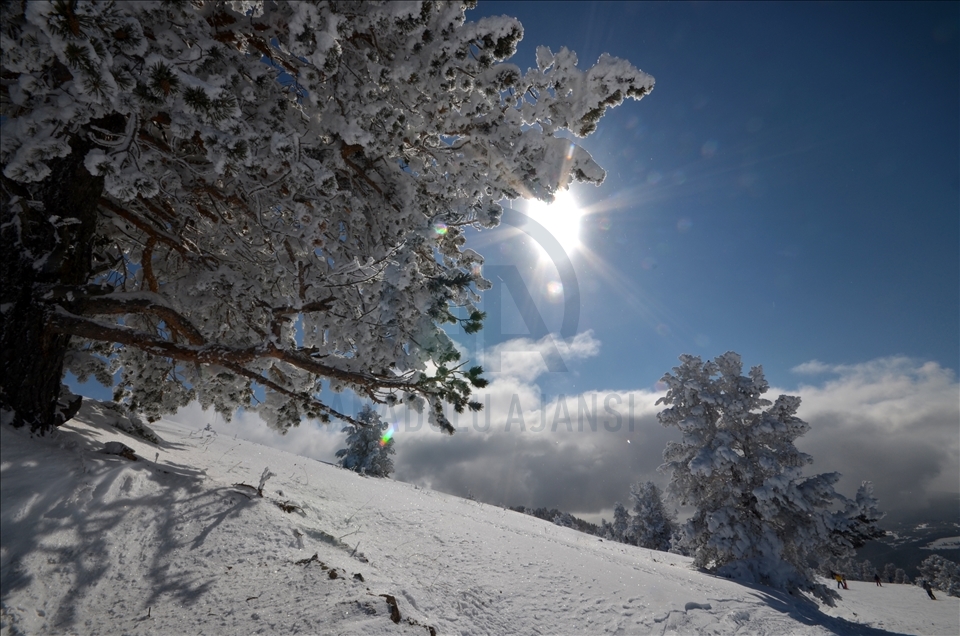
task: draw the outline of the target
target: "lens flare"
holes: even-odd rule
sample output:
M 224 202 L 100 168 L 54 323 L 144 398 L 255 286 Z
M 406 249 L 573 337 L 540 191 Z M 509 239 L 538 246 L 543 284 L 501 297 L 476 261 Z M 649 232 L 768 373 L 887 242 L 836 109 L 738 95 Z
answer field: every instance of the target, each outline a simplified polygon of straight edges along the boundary
M 448 230 L 447 225 L 441 222 L 439 222 L 434 225 L 434 229 L 437 234 L 441 235 L 445 235 Z
M 563 284 L 557 281 L 551 281 L 546 284 L 546 293 L 549 301 L 554 302 L 563 298 Z
M 380 440 L 379 443 L 381 447 L 385 446 L 390 442 L 393 437 L 395 433 L 395 429 L 394 425 L 390 425 L 390 427 L 385 431 Z

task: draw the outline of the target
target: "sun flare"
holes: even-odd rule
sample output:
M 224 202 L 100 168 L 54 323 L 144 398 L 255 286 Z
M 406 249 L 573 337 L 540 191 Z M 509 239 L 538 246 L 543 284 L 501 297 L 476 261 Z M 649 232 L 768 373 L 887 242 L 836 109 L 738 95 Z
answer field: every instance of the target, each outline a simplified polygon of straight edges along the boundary
M 553 203 L 548 204 L 535 200 L 528 203 L 526 213 L 550 232 L 568 254 L 576 250 L 580 245 L 580 222 L 583 212 L 573 195 L 568 191 L 564 191 L 557 194 Z M 540 250 L 542 255 L 546 254 L 541 245 Z

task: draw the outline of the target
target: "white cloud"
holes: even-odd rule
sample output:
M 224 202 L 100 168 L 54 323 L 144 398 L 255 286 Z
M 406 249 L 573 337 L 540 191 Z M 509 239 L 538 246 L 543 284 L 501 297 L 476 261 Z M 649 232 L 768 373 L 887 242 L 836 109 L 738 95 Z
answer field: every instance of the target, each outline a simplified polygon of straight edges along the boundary
M 815 461 L 813 468 L 818 472 L 837 471 L 845 475 L 838 486 L 845 491 L 853 491 L 863 479 L 874 481 L 882 506 L 891 511 L 918 510 L 946 493 L 956 494 L 960 485 L 960 389 L 954 372 L 935 363 L 912 360 L 904 357 L 890 357 L 852 365 L 835 365 L 827 368 L 836 377 L 817 385 L 802 385 L 792 393 L 800 395 L 803 401 L 798 415 L 811 424 L 811 431 L 798 441 L 798 447 L 812 455 Z
M 638 479 L 665 479 L 656 472 L 664 445 L 674 435 L 656 421 L 656 394 L 649 391 L 594 391 L 545 399 L 535 380 L 548 370 L 543 357 L 550 354 L 551 341 L 520 339 L 501 344 L 494 352 L 503 356 L 501 372 L 488 374 L 491 383 L 475 397 L 485 405 L 482 413 L 451 416 L 458 431 L 453 437 L 443 436 L 425 426 L 400 426 L 397 436 L 396 478 L 461 495 L 469 494 L 493 504 L 557 507 L 577 513 L 596 513 L 627 497 L 630 484 Z M 589 332 L 580 334 L 569 343 L 557 343 L 566 366 L 572 370 L 576 361 L 599 354 L 600 342 Z M 398 413 L 394 419 L 404 420 Z
M 396 478 L 496 504 L 556 507 L 587 516 L 609 509 L 615 500 L 625 500 L 631 483 L 650 479 L 665 484 L 666 476 L 657 474 L 666 442 L 679 436 L 676 430 L 663 428 L 656 419 L 658 394 L 642 388 L 632 391 L 592 391 L 545 400 L 536 379 L 547 371 L 541 355 L 548 343 L 525 340 L 501 345 L 503 371 L 488 375 L 491 384 L 475 396 L 486 405 L 483 413 L 465 413 L 453 418 L 458 432 L 451 437 L 427 426 L 426 416 L 398 410 L 383 414 L 397 425 Z M 951 493 L 956 498 L 960 477 L 960 387 L 953 372 L 934 363 L 898 357 L 874 360 L 854 365 L 830 365 L 814 360 L 796 368 L 831 377 L 787 390 L 771 388 L 771 398 L 782 392 L 803 397 L 799 415 L 811 424 L 811 429 L 797 444 L 815 458 L 810 472 L 842 472 L 839 490 L 851 496 L 862 480 L 873 480 L 883 510 L 904 513 L 916 512 Z M 323 427 L 308 422 L 280 437 L 252 413 L 239 414 L 230 425 L 194 405 L 175 416 L 200 428 L 209 422 L 220 432 L 329 462 L 344 441 L 338 423 Z M 589 332 L 581 334 L 562 350 L 567 368 L 575 369 L 575 361 L 599 354 L 600 342 Z M 511 353 L 511 349 L 529 348 L 527 353 Z
M 548 371 L 547 362 L 557 363 L 556 356 L 569 368 L 571 363 L 598 355 L 600 350 L 600 341 L 594 338 L 592 330 L 576 334 L 570 342 L 548 335 L 536 342 L 526 338 L 518 338 L 499 344 L 484 352 L 484 360 L 494 359 L 499 360 L 499 371 L 491 375 L 500 376 L 511 376 L 531 381 Z M 490 367 L 497 368 L 494 364 Z
M 809 375 L 815 375 L 825 373 L 831 370 L 833 368 L 817 360 L 813 360 L 799 365 L 790 370 L 795 373 Z

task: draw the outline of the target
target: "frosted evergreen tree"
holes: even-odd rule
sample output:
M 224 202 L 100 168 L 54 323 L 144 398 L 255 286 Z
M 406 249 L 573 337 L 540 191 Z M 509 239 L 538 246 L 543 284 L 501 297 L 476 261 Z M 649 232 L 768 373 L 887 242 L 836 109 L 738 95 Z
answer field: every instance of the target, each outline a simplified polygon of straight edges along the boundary
M 629 513 L 621 502 L 616 502 L 614 508 L 614 519 L 612 524 L 613 536 L 614 540 L 625 543 L 629 542 L 630 522 L 631 522 Z
M 552 521 L 554 524 L 562 527 L 573 528 L 575 527 L 575 522 L 573 516 L 568 513 L 559 513 L 555 515 Z
M 944 592 L 949 596 L 960 597 L 960 568 L 958 564 L 940 555 L 935 554 L 926 558 L 919 567 L 920 577 L 929 582 L 931 586 Z
M 331 408 L 333 395 L 348 388 L 373 403 L 427 408 L 431 422 L 446 432 L 454 431 L 443 409 L 480 409 L 469 393 L 484 384 L 480 368 L 464 365 L 442 326 L 459 322 L 469 333 L 480 328 L 479 293 L 488 288 L 479 254 L 464 247 L 466 231 L 497 226 L 503 199 L 534 198 L 548 201 L 574 181 L 599 184 L 606 175 L 576 139 L 591 134 L 608 108 L 650 93 L 654 78 L 607 54 L 582 71 L 574 52 L 538 47 L 535 67 L 525 71 L 508 62 L 524 32 L 518 20 L 503 16 L 466 21 L 471 2 L 274 2 L 247 0 L 174 2 L 169 1 L 4 1 L 0 45 L 3 80 L 0 197 L 0 271 L 4 296 L 0 322 L 0 408 L 4 420 L 46 431 L 74 414 L 80 403 L 60 391 L 65 371 L 114 386 L 116 400 L 154 420 L 194 400 L 229 417 L 239 408 L 257 411 L 271 426 L 283 431 L 307 418 L 356 420 Z
M 602 517 L 600 526 L 597 532 L 597 535 L 605 539 L 611 540 L 615 540 L 615 532 L 613 526 L 610 522 L 603 518 Z
M 911 581 L 909 576 L 906 574 L 905 570 L 901 568 L 897 568 L 895 574 L 894 579 L 894 583 L 901 584 L 910 584 Z
M 671 548 L 671 540 L 676 528 L 675 516 L 666 508 L 660 488 L 654 482 L 637 483 L 631 487 L 631 498 L 634 504 L 629 533 L 638 546 L 654 550 L 667 551 Z
M 394 470 L 392 456 L 395 452 L 393 437 L 388 434 L 389 424 L 382 421 L 379 415 L 367 404 L 357 415 L 357 423 L 343 427 L 342 432 L 347 433 L 346 443 L 347 447 L 336 452 L 341 467 L 375 477 L 388 477 Z
M 833 490 L 840 474 L 830 473 L 804 477 L 801 470 L 813 460 L 796 448 L 793 442 L 810 428 L 808 424 L 796 416 L 800 398 L 781 394 L 774 403 L 761 397 L 769 388 L 759 365 L 743 376 L 740 355 L 731 351 L 705 363 L 696 356 L 681 355 L 681 364 L 662 378 L 668 393 L 657 402 L 668 406 L 657 415 L 664 426 L 679 428 L 682 441 L 668 443 L 661 469 L 671 474 L 669 490 L 681 503 L 695 507 L 695 513 L 683 527 L 683 546 L 692 553 L 696 567 L 783 589 L 809 589 L 822 596 L 831 592 L 815 580 L 815 565 L 829 557 L 846 557 L 866 535 L 882 533 L 869 518 L 869 488 L 862 488 L 864 499 L 851 502 Z M 838 503 L 846 507 L 836 514 L 829 509 Z

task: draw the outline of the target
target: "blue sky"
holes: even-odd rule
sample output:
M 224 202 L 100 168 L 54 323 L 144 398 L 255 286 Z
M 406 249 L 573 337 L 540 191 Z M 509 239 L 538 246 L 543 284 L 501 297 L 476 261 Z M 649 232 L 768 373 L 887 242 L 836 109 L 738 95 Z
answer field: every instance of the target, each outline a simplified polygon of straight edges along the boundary
M 802 396 L 801 415 L 812 427 L 797 445 L 814 457 L 813 472 L 843 472 L 838 488 L 850 496 L 862 480 L 871 480 L 891 520 L 957 515 L 960 454 L 957 370 L 960 365 L 960 62 L 957 3 L 481 3 L 468 19 L 504 14 L 520 18 L 526 33 L 514 61 L 523 69 L 533 66 L 536 45 L 575 49 L 584 68 L 605 52 L 628 59 L 658 81 L 652 95 L 610 111 L 584 145 L 609 174 L 603 186 L 573 189 L 586 214 L 581 221 L 581 248 L 568 250 L 580 291 L 578 335 L 563 348 L 566 372 L 549 372 L 535 354 L 514 353 L 522 349 L 547 350 L 547 344 L 515 339 L 529 332 L 514 299 L 501 282 L 501 315 L 474 337 L 457 336 L 468 352 L 492 371 L 490 351 L 499 351 L 501 366 L 486 394 L 491 430 L 465 422 L 453 440 L 403 428 L 397 437 L 397 478 L 496 503 L 559 507 L 592 519 L 610 515 L 614 499 L 625 500 L 630 481 L 668 479 L 657 471 L 665 443 L 676 435 L 656 422 L 657 382 L 684 352 L 712 358 L 730 349 L 742 354 L 745 367 L 762 364 L 773 389 Z M 558 289 L 559 275 L 528 236 L 506 225 L 471 238 L 492 278 L 516 266 L 548 329 L 556 335 L 569 308 Z M 577 409 L 595 396 L 623 416 L 623 427 L 592 432 Z M 575 423 L 572 434 L 549 426 L 564 414 L 563 401 Z M 638 405 L 628 426 L 628 402 Z
M 513 63 L 533 67 L 535 46 L 569 47 L 586 68 L 604 52 L 625 58 L 657 79 L 652 95 L 610 111 L 583 145 L 609 173 L 603 186 L 573 189 L 581 208 L 580 247 L 567 251 L 579 289 L 579 321 L 567 341 L 531 338 L 513 295 L 502 289 L 501 314 L 476 336 L 455 335 L 469 357 L 491 369 L 495 352 L 502 363 L 480 398 L 488 407 L 476 422 L 461 420 L 455 436 L 442 435 L 405 414 L 383 413 L 396 427 L 396 478 L 495 504 L 557 507 L 590 519 L 610 518 L 614 500 L 625 501 L 632 481 L 668 479 L 657 471 L 665 443 L 677 436 L 656 422 L 657 381 L 687 352 L 711 359 L 730 349 L 741 353 L 746 367 L 762 364 L 773 389 L 802 396 L 801 415 L 812 429 L 797 445 L 814 457 L 813 472 L 841 471 L 840 491 L 852 496 L 861 480 L 872 480 L 890 518 L 956 517 L 960 476 L 960 145 L 960 6 L 956 3 L 480 3 L 467 20 L 503 14 L 519 17 L 526 34 Z M 518 271 L 549 332 L 560 332 L 571 290 L 558 287 L 559 275 L 528 235 L 506 223 L 499 229 L 470 236 L 469 244 L 485 256 L 488 278 Z M 280 438 L 251 413 L 241 413 L 230 426 L 193 405 L 176 417 L 199 426 L 210 423 L 249 439 L 329 462 L 344 442 L 338 427 L 307 422 Z M 567 371 L 551 372 L 541 358 L 556 346 Z M 337 395 L 334 407 L 354 412 L 361 404 Z M 588 413 L 594 400 L 599 421 L 592 432 Z M 561 417 L 568 410 L 572 421 L 568 432 Z
M 957 4 L 951 3 L 782 3 L 481 3 L 469 16 L 508 14 L 520 18 L 526 32 L 515 60 L 523 69 L 533 65 L 535 45 L 572 48 L 586 67 L 604 51 L 629 60 L 658 80 L 651 96 L 611 111 L 585 145 L 609 174 L 603 186 L 574 189 L 585 208 L 608 208 L 585 217 L 580 228 L 585 249 L 571 254 L 582 292 L 580 330 L 591 330 L 603 344 L 602 354 L 581 363 L 573 381 L 579 389 L 652 386 L 682 352 L 712 357 L 730 349 L 741 352 L 747 365 L 762 364 L 772 383 L 795 384 L 790 368 L 813 359 L 845 365 L 898 354 L 933 361 L 955 370 L 960 366 L 960 206 Z M 478 239 L 488 263 L 516 262 L 552 330 L 559 330 L 563 305 L 550 303 L 522 248 L 487 249 L 494 237 Z M 496 334 L 487 332 L 481 344 L 496 344 Z M 517 319 L 512 333 L 525 332 Z

